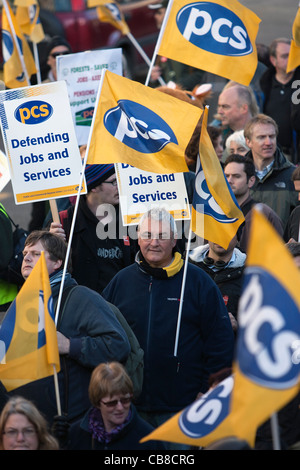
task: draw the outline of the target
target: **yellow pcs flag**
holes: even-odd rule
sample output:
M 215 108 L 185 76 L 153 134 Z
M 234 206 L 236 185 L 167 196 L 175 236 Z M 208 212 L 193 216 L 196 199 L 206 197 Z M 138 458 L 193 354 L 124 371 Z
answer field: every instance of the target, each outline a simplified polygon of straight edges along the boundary
M 3 68 L 4 72 L 4 79 L 5 85 L 9 88 L 17 88 L 27 86 L 29 85 L 26 77 L 15 41 L 14 35 L 11 29 L 9 19 L 6 13 L 6 8 L 3 7 L 2 12 L 2 47 L 4 62 Z M 37 72 L 34 60 L 30 48 L 19 27 L 15 17 L 9 5 L 6 3 L 10 17 L 12 26 L 16 35 L 20 51 L 23 57 L 28 76 L 29 78 Z
M 244 221 L 244 216 L 228 183 L 207 131 L 208 108 L 206 107 L 204 112 L 200 138 L 199 150 L 199 154 L 196 171 L 195 188 L 192 205 L 191 227 L 193 232 L 202 238 L 220 245 L 226 249 L 233 238 L 236 234 L 239 227 Z
M 173 0 L 164 31 L 161 31 L 161 37 L 158 54 L 199 69 L 204 70 L 248 86 L 257 68 L 257 53 L 255 42 L 258 31 L 260 20 L 252 11 L 242 5 L 236 0 L 210 0 L 188 3 L 184 0 Z
M 113 26 L 121 31 L 123 35 L 127 35 L 130 31 L 130 30 L 125 20 L 124 16 L 119 7 L 117 3 L 111 0 L 105 1 L 107 0 L 88 0 L 88 7 L 91 8 L 96 7 L 97 14 L 100 21 L 101 22 L 109 23 Z
M 108 71 L 104 74 L 102 87 L 99 91 L 100 95 L 95 107 L 88 148 L 87 163 L 93 164 L 125 163 L 147 171 L 165 174 L 165 173 L 182 172 L 189 171 L 184 157 L 185 149 L 202 114 L 202 110 L 197 107 L 161 92 Z
M 278 235 L 262 213 L 255 208 L 252 220 L 243 288 L 238 311 L 239 326 L 234 367 L 235 382 L 232 394 L 232 403 L 231 408 L 234 419 L 233 423 L 236 435 L 242 437 L 248 432 L 249 428 L 255 429 L 286 404 L 299 392 L 300 371 L 299 367 L 300 349 L 300 273 L 291 255 Z
M 293 38 L 291 42 L 291 46 L 289 54 L 288 62 L 287 66 L 286 73 L 288 73 L 293 70 L 300 65 L 300 8 L 298 7 L 292 30 Z
M 141 442 L 145 442 L 151 440 L 159 440 L 197 446 L 205 447 L 223 438 L 235 435 L 231 422 L 230 403 L 234 380 L 234 376 L 229 376 L 193 403 L 164 423 L 142 439 Z M 255 436 L 255 431 L 249 429 L 246 440 L 250 446 L 254 446 Z
M 41 257 L 34 268 L 7 312 L 3 321 L 0 331 L 0 374 L 1 380 L 8 392 L 28 383 L 54 374 L 53 364 L 56 368 L 56 372 L 60 371 L 60 364 L 56 331 L 54 320 L 53 303 L 48 272 L 43 251 Z
M 15 5 L 17 6 L 16 15 L 16 19 L 23 33 L 29 37 L 31 41 L 37 44 L 43 40 L 45 36 L 42 25 L 40 21 L 39 14 L 40 9 L 38 4 L 37 4 L 36 0 L 15 0 Z

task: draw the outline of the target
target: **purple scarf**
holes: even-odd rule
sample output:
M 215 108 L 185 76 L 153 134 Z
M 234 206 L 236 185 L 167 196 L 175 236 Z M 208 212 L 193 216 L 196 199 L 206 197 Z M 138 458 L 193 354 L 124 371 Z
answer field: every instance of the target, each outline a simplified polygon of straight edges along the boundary
M 129 413 L 125 421 L 121 425 L 115 427 L 111 432 L 106 432 L 105 428 L 100 410 L 97 408 L 93 408 L 89 416 L 89 429 L 91 432 L 93 438 L 100 442 L 108 443 L 112 440 L 114 436 L 120 432 L 130 419 L 131 414 L 131 410 L 129 410 Z

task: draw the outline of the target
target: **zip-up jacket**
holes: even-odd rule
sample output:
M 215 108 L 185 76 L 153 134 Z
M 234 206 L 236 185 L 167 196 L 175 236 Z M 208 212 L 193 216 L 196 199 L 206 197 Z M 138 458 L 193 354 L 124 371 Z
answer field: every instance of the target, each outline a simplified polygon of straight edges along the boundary
M 231 367 L 233 358 L 234 336 L 227 311 L 219 289 L 206 273 L 199 268 L 189 263 L 187 269 L 177 351 L 178 355 L 174 356 L 177 323 L 184 268 L 171 277 L 164 279 L 158 279 L 147 273 L 136 263 L 120 271 L 103 291 L 103 297 L 118 307 L 135 333 L 144 351 L 144 376 L 143 389 L 137 403 L 138 410 L 158 412 L 176 412 L 193 402 L 199 392 L 206 392 L 208 387 L 207 379 L 210 374 L 226 367 Z

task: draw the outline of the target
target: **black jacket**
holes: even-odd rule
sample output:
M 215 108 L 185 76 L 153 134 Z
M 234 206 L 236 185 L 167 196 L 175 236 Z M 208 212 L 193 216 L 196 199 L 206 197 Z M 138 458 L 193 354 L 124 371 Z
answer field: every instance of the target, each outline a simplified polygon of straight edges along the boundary
M 139 416 L 133 404 L 131 407 L 131 416 L 129 422 L 123 427 L 119 433 L 115 434 L 109 443 L 101 442 L 93 438 L 89 428 L 89 415 L 91 410 L 85 415 L 83 419 L 78 421 L 71 426 L 69 432 L 69 437 L 67 446 L 67 450 L 165 450 L 165 445 L 161 441 L 148 441 L 142 444 L 138 442 L 153 431 L 153 427 Z

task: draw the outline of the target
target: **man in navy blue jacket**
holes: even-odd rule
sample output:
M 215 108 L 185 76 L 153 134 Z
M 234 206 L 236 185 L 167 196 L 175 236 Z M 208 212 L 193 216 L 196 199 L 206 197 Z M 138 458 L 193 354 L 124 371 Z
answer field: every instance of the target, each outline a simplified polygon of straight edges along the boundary
M 116 274 L 103 292 L 103 297 L 119 308 L 136 335 L 144 352 L 144 382 L 142 392 L 136 404 L 140 414 L 155 427 L 163 422 L 195 400 L 199 392 L 205 393 L 208 388 L 208 378 L 211 373 L 232 365 L 234 342 L 233 331 L 223 299 L 217 286 L 205 272 L 195 265 L 188 263 L 184 294 L 184 299 L 177 344 L 176 336 L 181 290 L 183 281 L 184 263 L 181 255 L 176 249 L 176 226 L 174 220 L 167 211 L 160 209 L 153 209 L 142 216 L 138 230 L 138 241 L 140 250 L 137 254 L 135 263 Z

